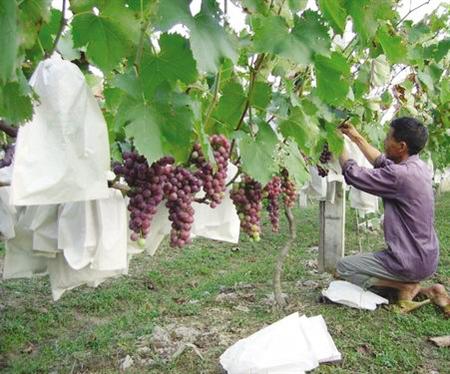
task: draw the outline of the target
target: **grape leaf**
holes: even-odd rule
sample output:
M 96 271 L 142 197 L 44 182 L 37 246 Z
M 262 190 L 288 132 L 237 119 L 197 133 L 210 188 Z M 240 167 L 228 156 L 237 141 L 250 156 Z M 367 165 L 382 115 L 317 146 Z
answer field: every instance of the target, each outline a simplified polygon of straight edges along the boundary
M 426 59 L 430 59 L 431 58 L 435 60 L 436 62 L 440 62 L 443 58 L 447 56 L 450 49 L 450 38 L 447 38 L 440 41 L 439 42 L 426 47 L 424 51 L 424 56 L 422 56 Z
M 224 88 L 220 99 L 216 109 L 214 111 L 212 116 L 214 120 L 218 122 L 214 125 L 220 130 L 219 132 L 227 134 L 233 131 L 236 127 L 241 117 L 245 107 L 246 99 L 242 86 L 236 82 L 229 82 Z M 207 127 L 205 131 L 209 132 L 211 130 Z
M 305 8 L 307 4 L 307 0 L 289 0 L 288 3 L 290 8 L 292 12 L 296 13 L 304 9 L 306 9 Z
M 344 147 L 344 141 L 343 137 L 339 134 L 335 124 L 333 124 L 328 122 L 325 124 L 325 128 L 327 136 L 327 142 L 329 146 L 329 148 L 332 154 L 336 155 L 340 155 L 341 154 Z
M 340 104 L 346 97 L 349 91 L 350 66 L 348 64 L 344 56 L 337 52 L 333 52 L 329 58 L 321 55 L 316 55 L 315 60 L 315 64 L 317 75 L 317 95 L 328 104 Z
M 324 16 L 328 21 L 331 26 L 335 31 L 336 33 L 341 34 L 344 32 L 347 14 L 343 6 L 344 4 L 343 0 L 319 0 L 318 3 L 320 9 Z
M 312 149 L 316 145 L 320 131 L 317 123 L 314 117 L 307 116 L 301 107 L 294 107 L 288 119 L 281 122 L 280 125 L 280 130 L 284 137 L 287 138 L 292 137 L 296 142 L 300 149 L 306 152 Z
M 217 73 L 220 67 L 221 62 L 225 59 L 229 59 L 235 63 L 239 56 L 236 48 L 237 42 L 234 37 L 227 33 L 224 28 L 220 26 L 219 20 L 210 13 L 207 12 L 208 7 L 204 6 L 205 0 L 202 4 L 202 11 L 195 16 L 195 22 L 190 26 L 191 36 L 191 47 L 199 69 L 204 72 Z
M 250 99 L 250 105 L 254 107 L 259 110 L 265 110 L 271 99 L 272 92 L 271 87 L 268 83 L 261 81 L 256 81 L 254 85 Z
M 146 157 L 149 163 L 152 163 L 165 155 L 162 142 L 161 141 L 162 135 L 153 108 L 146 104 L 141 102 L 135 102 L 134 105 L 130 105 L 125 108 L 121 108 L 120 112 L 126 112 L 126 116 L 124 119 L 130 122 L 127 126 L 125 130 L 127 138 L 132 139 L 138 151 Z
M 211 0 L 207 0 L 203 1 L 201 11 L 194 17 L 190 16 L 189 3 L 183 0 L 160 1 L 157 17 L 158 26 L 161 31 L 166 31 L 177 24 L 182 24 L 189 28 L 190 32 L 190 43 L 194 57 L 197 62 L 198 69 L 203 72 L 212 73 L 217 73 L 223 60 L 228 58 L 235 63 L 239 56 L 236 48 L 237 44 L 235 38 L 227 32 L 220 24 L 220 11 L 216 3 Z
M 152 97 L 156 87 L 164 81 L 174 84 L 179 80 L 184 83 L 189 84 L 195 81 L 197 77 L 196 64 L 189 46 L 189 41 L 177 34 L 162 34 L 159 41 L 161 50 L 159 54 L 155 55 L 148 53 L 144 55 L 141 66 L 142 79 L 145 84 L 143 85 L 146 96 Z
M 193 123 L 193 115 L 187 103 L 185 95 L 169 92 L 165 86 L 161 91 L 158 91 L 154 102 L 151 103 L 127 99 L 119 109 L 121 114 L 120 121 L 129 122 L 125 130 L 127 138 L 132 138 L 138 151 L 146 157 L 149 163 L 153 162 L 165 155 L 173 155 L 178 162 L 185 162 L 189 155 L 190 151 Z
M 391 64 L 395 64 L 403 62 L 406 60 L 407 53 L 407 49 L 401 37 L 396 35 L 391 35 L 388 29 L 387 25 L 382 25 L 378 30 L 377 37 L 388 59 Z
M 390 66 L 386 59 L 386 55 L 379 55 L 378 57 L 372 60 L 371 67 L 371 75 L 370 79 L 372 86 L 378 87 L 384 85 L 389 82 L 390 74 Z
M 26 84 L 26 81 L 22 83 L 20 80 L 17 82 L 9 82 L 9 83 L 0 85 L 0 118 L 3 118 L 12 123 L 20 123 L 31 119 L 33 114 L 33 108 L 30 96 L 25 92 L 30 88 L 22 86 Z
M 71 61 L 72 60 L 79 59 L 81 55 L 79 50 L 74 48 L 72 36 L 72 33 L 68 32 L 67 32 L 63 34 L 58 42 L 57 49 L 60 52 L 64 59 Z
M 242 170 L 257 181 L 264 185 L 268 183 L 277 170 L 277 166 L 273 158 L 274 148 L 277 142 L 276 135 L 267 123 L 260 123 L 258 133 L 254 139 L 246 133 L 239 142 Z
M 366 0 L 360 0 L 356 1 L 352 0 L 346 0 L 345 5 L 346 9 L 353 19 L 353 31 L 366 43 L 375 36 L 380 20 L 386 20 L 394 18 L 395 14 L 392 0 L 380 0 L 376 1 Z
M 298 38 L 298 34 L 293 34 L 289 32 L 289 29 L 283 17 L 279 16 L 273 16 L 265 17 L 255 16 L 251 18 L 255 34 L 254 39 L 254 46 L 257 52 L 265 52 L 279 55 L 299 64 L 307 64 L 311 61 L 310 57 L 311 53 L 303 41 Z
M 310 10 L 305 10 L 300 18 L 296 16 L 294 20 L 295 25 L 292 31 L 299 41 L 303 42 L 310 50 L 328 57 L 330 53 L 331 40 L 328 31 L 327 27 L 323 24 L 321 16 L 317 12 Z
M 246 9 L 251 13 L 259 13 L 265 15 L 267 14 L 268 8 L 268 4 L 263 0 L 242 0 L 241 2 L 244 9 Z
M 0 82 L 4 83 L 14 78 L 15 76 L 17 54 L 18 54 L 19 41 L 17 23 L 17 10 L 16 1 L 0 1 L 0 43 L 2 50 L 0 54 Z
M 293 178 L 296 185 L 300 186 L 310 179 L 309 173 L 306 167 L 305 162 L 298 148 L 298 145 L 293 141 L 287 141 L 286 150 L 286 154 L 283 159 L 284 166 L 288 171 L 290 176 Z
M 34 44 L 40 27 L 42 23 L 47 23 L 50 19 L 50 10 L 51 0 L 23 0 L 19 6 L 20 11 L 19 13 L 21 37 L 21 44 L 26 48 L 31 48 Z
M 76 47 L 82 47 L 87 45 L 87 55 L 92 61 L 96 65 L 101 69 L 105 71 L 109 71 L 116 67 L 121 60 L 130 53 L 131 45 L 128 33 L 122 28 L 120 23 L 115 22 L 113 18 L 97 16 L 92 13 L 83 13 L 75 16 L 72 22 L 73 32 L 72 30 L 74 45 Z
M 450 81 L 447 77 L 447 79 L 445 79 L 441 82 L 440 91 L 440 100 L 442 104 L 445 104 L 450 102 Z

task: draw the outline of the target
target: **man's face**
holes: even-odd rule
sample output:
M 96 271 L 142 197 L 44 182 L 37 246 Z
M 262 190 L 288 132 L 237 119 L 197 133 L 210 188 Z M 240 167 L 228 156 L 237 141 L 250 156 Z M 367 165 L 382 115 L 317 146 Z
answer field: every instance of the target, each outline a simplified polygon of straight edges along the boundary
M 398 142 L 393 136 L 394 129 L 390 128 L 388 133 L 384 141 L 384 146 L 386 157 L 391 160 L 395 162 L 400 162 L 403 158 L 406 153 L 407 155 L 407 147 L 406 143 L 402 141 Z

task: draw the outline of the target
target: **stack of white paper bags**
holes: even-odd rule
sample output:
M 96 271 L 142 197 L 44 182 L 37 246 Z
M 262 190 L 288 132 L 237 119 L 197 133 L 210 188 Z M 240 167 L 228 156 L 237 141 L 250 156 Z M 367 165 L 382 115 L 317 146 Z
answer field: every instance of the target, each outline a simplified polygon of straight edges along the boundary
M 223 368 L 230 374 L 296 374 L 303 373 L 318 367 L 320 363 L 337 361 L 341 359 L 341 355 L 337 349 L 327 329 L 325 321 L 321 315 L 312 317 L 301 316 L 296 312 L 244 339 L 240 340 L 225 351 L 220 358 L 220 362 Z

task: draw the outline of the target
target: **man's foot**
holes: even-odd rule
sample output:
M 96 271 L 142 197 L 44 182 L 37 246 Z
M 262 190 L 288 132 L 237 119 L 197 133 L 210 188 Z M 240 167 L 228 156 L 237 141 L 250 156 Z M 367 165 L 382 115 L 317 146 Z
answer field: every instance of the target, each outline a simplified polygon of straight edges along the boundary
M 430 303 L 430 299 L 426 299 L 426 300 L 419 302 L 407 300 L 399 300 L 394 306 L 394 311 L 401 314 L 406 314 L 415 310 L 422 306 Z
M 446 291 L 444 286 L 440 284 L 436 284 L 427 288 L 421 288 L 420 293 L 424 294 L 433 301 L 432 302 L 442 308 L 443 311 L 446 318 L 450 318 L 450 298 Z
M 398 295 L 398 300 L 401 301 L 412 301 L 419 292 L 421 288 L 419 283 L 403 283 L 397 288 L 399 292 Z

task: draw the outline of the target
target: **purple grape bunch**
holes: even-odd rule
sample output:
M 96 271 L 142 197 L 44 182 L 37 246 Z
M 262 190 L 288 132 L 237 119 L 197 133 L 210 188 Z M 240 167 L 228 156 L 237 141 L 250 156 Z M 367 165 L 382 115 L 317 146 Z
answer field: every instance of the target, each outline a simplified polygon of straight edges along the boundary
M 157 208 L 164 198 L 164 192 L 163 188 L 167 180 L 171 177 L 174 168 L 173 164 L 175 160 L 171 157 L 164 157 L 153 163 L 150 167 L 145 157 L 134 152 L 123 152 L 123 164 L 116 163 L 113 169 L 116 175 L 124 177 L 130 189 L 127 193 L 129 199 L 128 209 L 130 213 L 130 220 L 129 227 L 132 232 L 130 239 L 138 242 L 142 247 L 145 243 L 145 239 L 150 229 L 151 222 L 157 211 Z
M 279 197 L 282 191 L 282 184 L 280 176 L 274 176 L 268 183 L 264 188 L 263 192 L 263 196 L 268 198 L 268 204 L 267 209 L 269 213 L 269 217 L 272 227 L 273 232 L 279 232 Z
M 235 206 L 240 219 L 240 225 L 243 231 L 249 235 L 252 240 L 259 241 L 260 239 L 261 228 L 260 223 L 262 204 L 262 200 L 263 192 L 261 184 L 248 176 L 243 176 L 242 181 L 233 185 L 233 188 L 230 193 L 230 196 Z
M 283 201 L 286 206 L 290 208 L 293 208 L 295 204 L 297 197 L 297 193 L 295 184 L 289 176 L 289 175 L 285 169 L 284 173 L 282 173 L 282 177 L 281 186 L 283 197 Z
M 4 155 L 3 159 L 0 160 L 0 168 L 2 168 L 7 167 L 11 165 L 13 161 L 15 149 L 15 146 L 12 144 L 8 144 L 4 149 Z
M 191 242 L 190 236 L 190 232 L 194 219 L 194 211 L 192 204 L 195 194 L 201 189 L 201 181 L 186 169 L 179 166 L 174 168 L 168 179 L 165 183 L 163 189 L 167 199 L 166 206 L 169 210 L 169 219 L 172 223 L 172 229 L 170 235 L 170 243 L 172 247 L 181 247 Z
M 319 158 L 320 163 L 323 165 L 327 164 L 332 158 L 332 153 L 330 152 L 328 143 L 324 143 L 323 149 Z M 318 172 L 319 176 L 324 177 L 328 176 L 328 169 L 324 167 L 319 164 L 316 165 Z
M 230 147 L 230 144 L 226 138 L 222 135 L 212 135 L 210 138 L 210 143 L 213 150 L 214 157 L 217 165 L 217 171 L 215 171 L 212 165 L 206 160 L 199 144 L 195 144 L 190 158 L 192 163 L 199 169 L 195 174 L 203 183 L 203 189 L 205 193 L 205 198 L 209 203 L 212 209 L 213 208 L 217 207 L 221 202 L 225 194 L 228 163 Z

